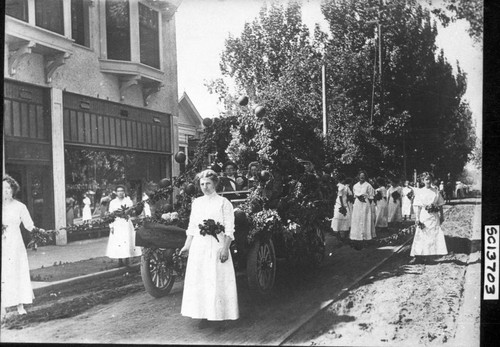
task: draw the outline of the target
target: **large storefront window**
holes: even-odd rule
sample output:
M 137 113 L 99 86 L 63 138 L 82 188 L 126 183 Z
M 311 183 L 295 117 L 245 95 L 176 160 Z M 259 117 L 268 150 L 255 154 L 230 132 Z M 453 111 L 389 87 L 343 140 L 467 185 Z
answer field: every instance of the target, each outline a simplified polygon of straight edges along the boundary
M 65 152 L 66 193 L 67 201 L 67 224 L 71 225 L 82 221 L 85 198 L 89 197 L 92 219 L 106 214 L 109 201 L 107 197 L 111 196 L 117 184 L 126 185 L 127 193 L 134 203 L 141 200 L 143 192 L 150 193 L 152 188 L 162 178 L 170 176 L 171 169 L 167 166 L 170 161 L 166 155 L 146 153 L 118 151 L 67 146 Z
M 55 32 L 59 34 L 64 35 L 63 6 L 63 0 L 35 0 L 35 20 L 36 26 Z
M 159 29 L 158 12 L 142 4 L 139 4 L 139 24 L 140 46 L 140 57 L 141 63 L 160 69 L 159 48 Z
M 87 0 L 71 0 L 71 17 L 72 39 L 78 44 L 88 47 L 90 47 L 89 30 L 89 15 L 88 4 Z
M 130 61 L 131 57 L 130 30 L 130 25 L 129 4 L 128 0 L 106 0 L 106 20 L 107 42 L 107 59 Z
M 10 16 L 26 22 L 28 22 L 28 1 L 26 0 L 6 0 L 5 5 L 5 10 L 6 14 Z

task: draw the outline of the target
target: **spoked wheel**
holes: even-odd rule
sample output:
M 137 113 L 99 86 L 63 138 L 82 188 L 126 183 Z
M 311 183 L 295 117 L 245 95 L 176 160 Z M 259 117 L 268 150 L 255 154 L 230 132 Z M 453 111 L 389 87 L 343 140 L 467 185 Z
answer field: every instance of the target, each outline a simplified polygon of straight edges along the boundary
M 273 289 L 275 280 L 276 268 L 276 259 L 274 247 L 271 240 L 256 240 L 249 252 L 247 260 L 247 275 L 249 287 L 258 294 L 268 294 Z
M 323 261 L 325 257 L 326 245 L 325 236 L 322 230 L 318 227 L 316 227 L 314 233 L 314 237 L 312 241 L 311 248 L 311 260 L 313 265 L 315 266 L 319 266 Z
M 174 251 L 169 249 L 165 250 L 161 249 L 145 249 L 141 259 L 141 275 L 145 289 L 151 296 L 158 298 L 165 296 L 169 293 L 175 281 L 172 257 Z

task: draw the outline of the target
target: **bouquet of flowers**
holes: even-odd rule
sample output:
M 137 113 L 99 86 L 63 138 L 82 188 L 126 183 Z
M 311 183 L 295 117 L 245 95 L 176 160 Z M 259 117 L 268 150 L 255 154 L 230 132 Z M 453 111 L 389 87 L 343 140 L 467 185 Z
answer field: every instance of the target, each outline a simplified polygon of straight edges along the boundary
M 421 230 L 425 229 L 425 224 L 419 221 L 417 224 L 417 225 Z
M 347 214 L 347 208 L 345 206 L 341 206 L 339 209 L 339 213 L 343 214 L 345 217 Z
M 414 194 L 413 190 L 409 190 L 411 191 L 407 193 L 409 194 L 406 195 L 408 199 L 412 200 L 414 196 Z
M 375 203 L 380 200 L 382 200 L 382 193 L 379 191 L 377 191 L 374 197 L 374 199 Z
M 29 247 L 36 251 L 39 244 L 40 245 L 46 245 L 52 239 L 53 235 L 57 235 L 59 231 L 55 230 L 47 230 L 41 229 L 37 227 L 33 227 L 35 228 L 31 231 L 31 240 L 28 244 L 28 248 Z
M 218 222 L 215 222 L 213 219 L 203 220 L 203 224 L 199 224 L 200 232 L 201 236 L 209 235 L 214 236 L 217 241 L 218 243 L 219 241 L 218 236 L 216 235 L 225 231 L 225 227 Z
M 439 207 L 435 206 L 437 205 L 432 204 L 430 205 L 425 206 L 426 211 L 428 211 L 430 213 L 435 213 L 439 212 Z
M 393 199 L 394 202 L 396 203 L 398 199 L 400 199 L 401 196 L 399 192 L 398 191 L 394 191 L 391 195 Z
M 359 195 L 355 197 L 360 201 L 364 203 L 365 201 L 366 203 L 366 199 L 364 195 Z
M 347 194 L 347 202 L 353 204 L 355 200 L 355 197 L 353 195 L 349 194 Z

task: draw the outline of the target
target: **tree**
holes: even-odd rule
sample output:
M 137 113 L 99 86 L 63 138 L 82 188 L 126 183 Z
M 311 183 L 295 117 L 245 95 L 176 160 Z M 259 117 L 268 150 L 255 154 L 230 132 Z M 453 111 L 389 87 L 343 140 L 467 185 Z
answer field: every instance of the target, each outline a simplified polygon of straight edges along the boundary
M 430 13 L 414 1 L 398 2 L 383 10 L 379 19 L 376 12 L 368 9 L 378 5 L 379 1 L 344 0 L 324 2 L 321 9 L 330 26 L 331 37 L 326 43 L 328 68 L 329 112 L 333 139 L 330 152 L 337 157 L 344 169 L 351 172 L 360 167 L 368 169 L 374 174 L 408 175 L 415 168 L 420 171 L 435 167 L 437 171 L 448 170 L 459 173 L 465 164 L 474 142 L 474 134 L 469 106 L 461 101 L 466 88 L 466 76 L 458 65 L 457 77 L 453 75 L 452 66 L 444 59 L 443 52 L 436 55 L 436 24 L 431 22 Z M 378 38 L 372 20 L 380 20 L 382 25 L 382 77 L 378 72 Z

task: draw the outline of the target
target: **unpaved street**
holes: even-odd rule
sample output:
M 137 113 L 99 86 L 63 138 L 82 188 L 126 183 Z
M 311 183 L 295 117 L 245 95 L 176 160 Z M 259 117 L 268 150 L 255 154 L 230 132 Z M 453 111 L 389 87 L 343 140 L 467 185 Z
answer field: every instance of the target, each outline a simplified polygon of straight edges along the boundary
M 176 283 L 171 294 L 161 299 L 155 299 L 142 290 L 139 276 L 135 274 L 123 277 L 116 283 L 117 291 L 123 291 L 123 296 L 110 297 L 100 303 L 103 295 L 97 294 L 81 302 L 91 308 L 74 314 L 62 312 L 59 319 L 44 320 L 43 318 L 23 321 L 2 328 L 1 342 L 70 342 L 192 344 L 276 344 L 311 316 L 323 304 L 334 298 L 344 289 L 350 286 L 362 275 L 372 268 L 394 250 L 395 246 L 376 248 L 372 247 L 358 251 L 340 243 L 333 236 L 327 235 L 327 254 L 332 253 L 319 270 L 299 273 L 286 268 L 286 263 L 278 263 L 278 276 L 274 293 L 266 299 L 253 296 L 248 290 L 244 276 L 239 277 L 238 283 L 241 318 L 223 330 L 215 328 L 199 329 L 196 321 L 179 315 L 182 293 L 182 283 Z M 451 254 L 436 265 L 408 265 L 409 258 L 408 253 L 402 252 L 366 280 L 361 283 L 286 341 L 287 344 L 360 345 L 378 343 L 392 345 L 414 344 L 418 342 L 442 344 L 447 342 L 455 335 L 456 321 L 460 306 L 467 257 L 464 253 Z M 473 210 L 473 205 L 464 205 L 462 211 L 450 210 L 457 216 L 465 216 L 468 206 Z M 424 331 L 429 334 L 426 338 L 421 338 Z

